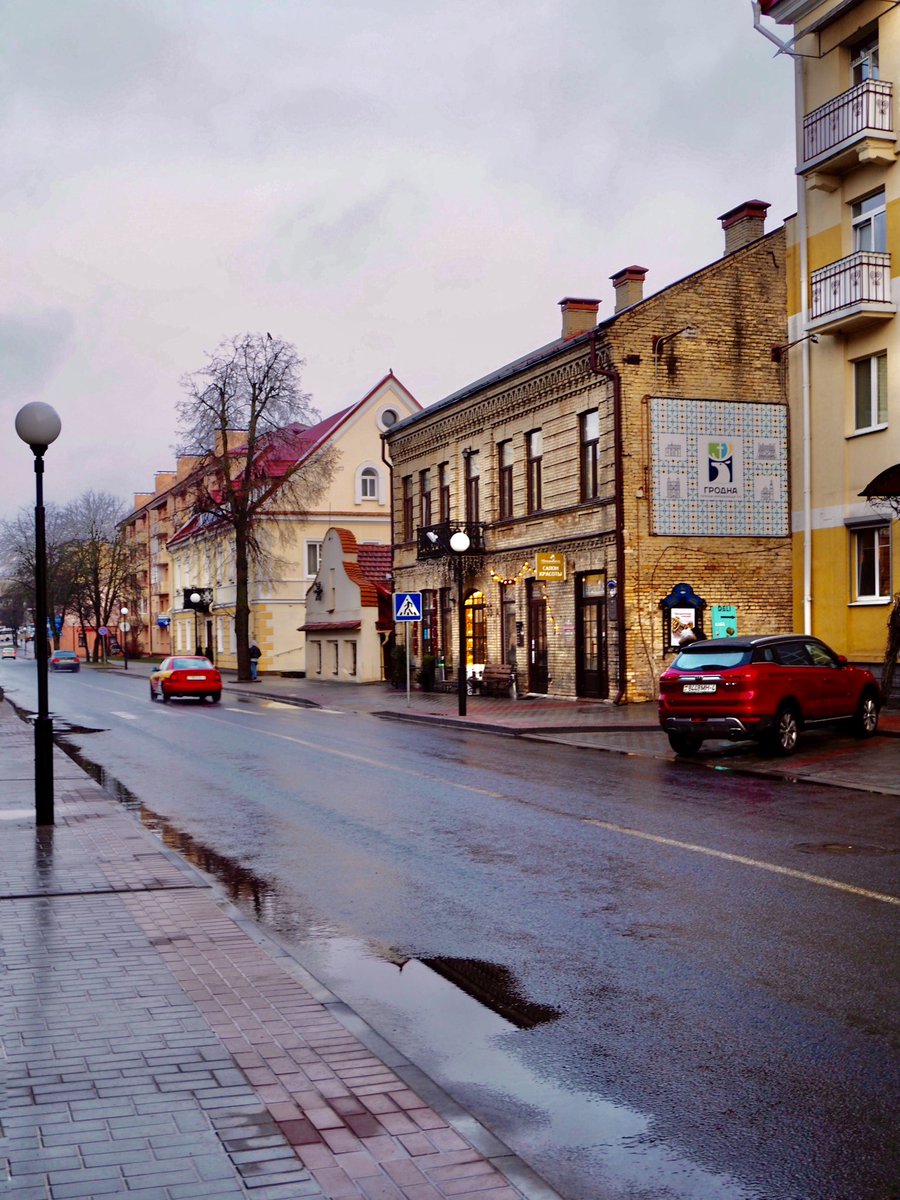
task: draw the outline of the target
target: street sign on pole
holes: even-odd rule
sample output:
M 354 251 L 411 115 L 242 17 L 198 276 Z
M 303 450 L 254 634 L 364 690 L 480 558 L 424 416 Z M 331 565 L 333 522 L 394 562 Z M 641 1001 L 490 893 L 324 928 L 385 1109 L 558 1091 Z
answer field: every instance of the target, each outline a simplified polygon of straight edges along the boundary
M 417 622 L 422 620 L 422 594 L 418 592 L 402 592 L 393 594 L 394 610 L 394 621 L 399 622 Z

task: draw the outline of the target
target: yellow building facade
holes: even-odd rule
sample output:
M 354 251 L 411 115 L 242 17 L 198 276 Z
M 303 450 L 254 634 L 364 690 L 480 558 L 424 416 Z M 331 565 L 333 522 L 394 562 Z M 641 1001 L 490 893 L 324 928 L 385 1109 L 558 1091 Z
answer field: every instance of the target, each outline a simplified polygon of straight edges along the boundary
M 884 473 L 900 464 L 900 411 L 897 400 L 900 371 L 900 325 L 897 314 L 900 249 L 900 171 L 897 167 L 896 93 L 900 72 L 900 8 L 874 0 L 764 0 L 754 5 L 757 27 L 793 60 L 796 98 L 798 212 L 788 223 L 788 344 L 782 357 L 790 382 L 795 593 L 795 627 L 820 636 L 857 662 L 878 663 L 883 657 L 889 611 L 900 574 L 897 521 L 888 502 L 867 499 L 885 493 Z
M 392 426 L 420 410 L 420 404 L 391 372 L 360 399 L 307 431 L 306 455 L 311 459 L 319 449 L 328 449 L 337 456 L 337 465 L 327 487 L 302 515 L 282 509 L 276 495 L 258 530 L 267 551 L 264 565 L 252 567 L 250 586 L 250 636 L 262 650 L 259 673 L 304 674 L 306 667 L 305 632 L 307 596 L 319 571 L 323 540 L 335 523 L 351 533 L 357 543 L 391 544 L 390 467 L 383 454 L 382 435 Z M 222 668 L 235 669 L 238 661 L 234 629 L 235 581 L 233 540 L 229 528 L 195 516 L 169 539 L 167 548 L 171 561 L 171 653 L 206 653 Z M 194 607 L 189 600 L 195 593 L 200 599 Z

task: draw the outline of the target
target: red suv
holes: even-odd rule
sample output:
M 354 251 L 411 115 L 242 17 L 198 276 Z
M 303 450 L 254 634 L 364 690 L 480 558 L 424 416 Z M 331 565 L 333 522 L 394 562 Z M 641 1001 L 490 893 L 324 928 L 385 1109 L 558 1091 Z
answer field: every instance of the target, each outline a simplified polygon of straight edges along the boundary
M 755 739 L 779 755 L 792 753 L 802 728 L 826 722 L 849 721 L 858 737 L 872 736 L 877 730 L 881 700 L 880 686 L 870 671 L 853 666 L 817 638 L 801 635 L 700 640 L 682 649 L 660 679 L 659 720 L 676 754 L 695 754 L 706 738 Z

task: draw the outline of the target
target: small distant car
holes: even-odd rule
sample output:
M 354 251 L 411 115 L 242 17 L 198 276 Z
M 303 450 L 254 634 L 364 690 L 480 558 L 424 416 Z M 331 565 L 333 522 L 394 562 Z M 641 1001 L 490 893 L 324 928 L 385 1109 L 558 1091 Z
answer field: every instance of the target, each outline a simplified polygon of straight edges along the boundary
M 49 662 L 50 668 L 54 671 L 69 671 L 78 672 L 80 669 L 80 659 L 74 651 L 58 650 L 51 655 Z
M 16 659 L 17 655 L 15 646 L 9 645 L 4 645 L 0 650 L 0 658 L 5 659 Z
M 222 684 L 220 673 L 207 658 L 200 656 L 173 656 L 164 660 L 150 675 L 150 697 L 152 701 L 160 699 L 165 703 L 173 698 L 194 697 L 203 701 L 208 697 L 214 704 L 221 700 Z
M 755 740 L 777 755 L 793 753 L 802 729 L 831 722 L 846 722 L 858 737 L 869 737 L 877 732 L 882 692 L 872 672 L 852 665 L 818 638 L 801 634 L 699 640 L 683 648 L 659 680 L 659 721 L 678 755 L 695 755 L 705 739 Z

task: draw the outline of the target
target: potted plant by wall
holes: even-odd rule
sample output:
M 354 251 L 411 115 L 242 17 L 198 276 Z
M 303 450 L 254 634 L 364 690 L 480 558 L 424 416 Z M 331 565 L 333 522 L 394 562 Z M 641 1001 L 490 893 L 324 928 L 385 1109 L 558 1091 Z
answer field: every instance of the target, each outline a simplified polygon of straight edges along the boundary
M 391 652 L 391 683 L 394 688 L 405 688 L 406 684 L 406 650 L 404 645 L 400 644 L 394 646 Z
M 434 656 L 430 654 L 423 654 L 416 676 L 416 680 L 423 691 L 429 692 L 434 690 L 436 670 L 436 661 Z

